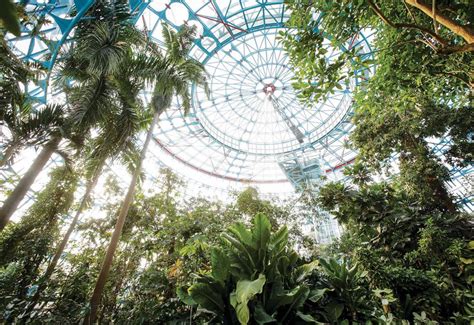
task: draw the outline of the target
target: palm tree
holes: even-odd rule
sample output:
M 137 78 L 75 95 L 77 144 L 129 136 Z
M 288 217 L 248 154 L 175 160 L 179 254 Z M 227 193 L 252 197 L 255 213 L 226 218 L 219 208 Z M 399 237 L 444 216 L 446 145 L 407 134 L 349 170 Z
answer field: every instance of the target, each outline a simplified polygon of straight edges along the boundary
M 121 62 L 126 58 L 133 45 L 146 42 L 144 36 L 129 23 L 128 5 L 113 1 L 113 6 L 105 0 L 95 2 L 94 6 L 89 10 L 89 15 L 95 18 L 80 23 L 76 32 L 75 44 L 65 56 L 58 78 L 58 83 L 65 86 L 69 107 L 60 132 L 54 132 L 46 143 L 33 163 L 4 203 L 0 210 L 0 231 L 4 228 L 31 186 L 37 177 L 58 147 L 64 135 L 77 144 L 79 149 L 92 128 L 103 122 L 109 121 L 111 114 L 116 113 L 116 108 L 111 104 L 114 98 L 113 87 L 110 80 L 113 75 L 118 73 Z
M 25 128 L 24 124 L 31 114 L 38 113 L 32 110 L 31 102 L 26 100 L 26 96 L 23 90 L 29 81 L 36 81 L 42 72 L 42 68 L 38 64 L 25 62 L 21 60 L 12 52 L 3 37 L 0 41 L 0 73 L 1 77 L 0 82 L 0 125 L 5 125 L 9 130 L 11 134 L 11 139 L 4 146 L 0 161 L 0 167 L 1 167 L 12 161 L 15 153 L 25 145 L 23 142 L 34 137 L 28 137 L 24 135 Z
M 2 77 L 0 84 L 0 125 L 5 125 L 11 133 L 11 139 L 4 146 L 2 156 L 0 160 L 0 167 L 11 162 L 14 156 L 18 151 L 26 146 L 33 145 L 46 144 L 29 169 L 6 200 L 0 210 L 0 231 L 4 228 L 10 217 L 16 209 L 37 176 L 51 156 L 59 141 L 49 141 L 58 131 L 58 127 L 62 123 L 63 107 L 58 105 L 48 105 L 41 109 L 33 110 L 30 102 L 26 100 L 22 85 L 26 85 L 28 81 L 36 80 L 41 71 L 37 65 L 24 63 L 12 53 L 4 39 L 0 40 L 0 73 Z
M 137 165 L 134 172 L 127 192 L 119 212 L 115 226 L 90 302 L 90 311 L 84 320 L 84 324 L 94 324 L 97 318 L 97 311 L 112 263 L 113 259 L 122 231 L 129 209 L 133 201 L 137 180 L 141 172 L 141 167 L 144 160 L 153 134 L 154 128 L 158 121 L 161 114 L 171 106 L 172 100 L 175 94 L 181 98 L 185 115 L 189 112 L 191 100 L 189 90 L 191 83 L 202 85 L 207 89 L 206 74 L 203 66 L 198 62 L 189 58 L 188 54 L 194 39 L 195 29 L 185 25 L 179 32 L 175 32 L 168 26 L 164 24 L 164 35 L 166 50 L 165 55 L 153 50 L 156 58 L 161 59 L 164 64 L 163 69 L 155 72 L 155 82 L 151 105 L 153 112 L 153 118 L 149 126 L 145 141 L 143 145 Z
M 78 222 L 81 215 L 87 204 L 100 176 L 106 160 L 119 157 L 129 170 L 134 169 L 139 151 L 136 146 L 139 133 L 147 127 L 148 114 L 138 97 L 139 91 L 143 89 L 150 71 L 150 67 L 158 68 L 153 60 L 148 60 L 142 55 L 133 55 L 130 51 L 127 59 L 123 60 L 117 73 L 109 78 L 110 82 L 114 85 L 113 89 L 116 95 L 117 100 L 112 103 L 119 108 L 114 116 L 110 116 L 111 119 L 101 125 L 98 136 L 87 145 L 85 161 L 85 166 L 87 182 L 85 192 L 70 224 L 44 274 L 39 281 L 38 288 L 24 312 L 25 315 L 29 314 L 35 307 L 41 294 L 54 271 Z
M 58 147 L 61 138 L 58 136 L 53 136 L 44 146 L 27 171 L 22 177 L 12 192 L 7 198 L 0 209 L 0 231 L 4 229 L 10 218 L 15 211 L 37 177 Z
M 14 110 L 4 110 L 3 121 L 7 126 L 11 134 L 10 139 L 4 145 L 4 151 L 0 163 L 0 168 L 11 163 L 17 153 L 26 147 L 41 145 L 48 141 L 58 130 L 64 122 L 64 105 L 52 104 L 54 105 L 47 105 L 37 110 L 33 110 L 29 108 L 25 107 L 20 117 L 16 116 Z

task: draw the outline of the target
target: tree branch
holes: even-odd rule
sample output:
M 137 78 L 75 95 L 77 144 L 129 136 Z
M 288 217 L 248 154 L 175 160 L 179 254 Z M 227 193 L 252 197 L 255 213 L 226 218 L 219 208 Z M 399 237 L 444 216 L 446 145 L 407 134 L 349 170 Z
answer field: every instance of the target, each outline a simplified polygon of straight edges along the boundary
M 389 20 L 381 11 L 378 7 L 372 0 L 368 0 L 369 5 L 374 11 L 381 19 L 383 21 L 388 25 L 394 28 L 399 28 L 416 29 L 424 33 L 429 35 L 435 39 L 440 43 L 445 46 L 449 45 L 447 41 L 432 31 L 428 29 L 418 25 L 414 24 L 399 23 L 395 23 Z
M 474 43 L 474 32 L 467 27 L 459 24 L 450 18 L 440 13 L 435 12 L 425 3 L 421 0 L 405 0 L 408 4 L 417 8 L 450 30 L 454 33 L 460 36 L 468 43 Z
M 438 27 L 436 17 L 437 13 L 436 12 L 436 0 L 432 0 L 432 8 L 433 20 L 433 24 L 435 33 L 437 33 Z
M 430 42 L 423 39 L 420 39 L 417 41 L 421 42 L 431 48 L 433 51 L 438 52 L 438 48 L 437 48 Z
M 438 51 L 438 53 L 443 54 L 450 54 L 459 53 L 470 52 L 474 52 L 474 43 L 470 43 L 472 44 L 467 44 L 460 46 L 449 46 L 442 49 Z

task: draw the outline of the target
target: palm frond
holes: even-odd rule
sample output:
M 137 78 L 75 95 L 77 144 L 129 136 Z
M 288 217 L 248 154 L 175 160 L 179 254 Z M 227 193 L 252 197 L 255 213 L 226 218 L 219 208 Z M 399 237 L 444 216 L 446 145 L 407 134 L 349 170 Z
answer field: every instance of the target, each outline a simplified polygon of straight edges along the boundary
M 77 41 L 76 56 L 79 61 L 87 63 L 86 71 L 93 76 L 98 76 L 113 73 L 117 71 L 118 67 L 124 56 L 127 50 L 127 42 L 120 40 L 120 30 L 107 22 L 103 21 L 96 22 L 91 31 L 79 39 Z
M 109 113 L 114 109 L 113 105 L 113 92 L 110 88 L 105 78 L 101 77 L 102 78 L 92 79 L 81 85 L 73 87 L 69 92 L 70 109 L 69 110 L 69 122 L 71 123 L 77 128 L 85 130 L 99 122 L 104 120 Z
M 164 71 L 168 69 L 171 63 L 167 61 L 162 57 L 158 56 L 151 56 L 147 53 L 139 53 L 129 60 L 127 65 L 128 73 L 132 76 L 137 76 L 146 83 L 150 83 L 154 81 L 157 77 L 160 71 Z
M 183 25 L 178 32 L 174 31 L 172 27 L 167 24 L 163 24 L 163 36 L 165 44 L 167 51 L 167 56 L 174 61 L 178 62 L 186 58 L 193 44 L 196 32 L 196 27 L 194 26 Z
M 164 58 L 166 63 L 161 70 L 155 72 L 155 84 L 151 104 L 154 108 L 156 112 L 160 114 L 171 105 L 172 98 L 175 94 L 181 98 L 185 116 L 188 114 L 191 106 L 191 100 L 190 89 L 192 83 L 204 86 L 207 95 L 209 93 L 209 88 L 207 82 L 207 76 L 203 65 L 197 61 L 188 57 L 188 53 L 193 45 L 195 34 L 195 28 L 185 25 L 177 32 L 172 29 L 169 25 L 163 24 L 163 36 L 167 52 Z
M 53 86 L 61 88 L 69 88 L 72 81 L 77 82 L 86 82 L 90 78 L 90 74 L 86 70 L 87 65 L 84 61 L 79 61 L 71 52 L 75 52 L 75 47 L 72 47 L 62 58 L 56 65 L 57 72 L 53 76 Z
M 21 138 L 26 144 L 35 145 L 48 141 L 52 134 L 57 133 L 59 128 L 63 125 L 64 121 L 65 107 L 62 105 L 53 104 L 55 105 L 47 105 L 43 108 L 35 112 L 22 122 L 15 134 L 17 138 Z
M 138 165 L 140 158 L 141 149 L 138 147 L 136 139 L 130 139 L 125 145 L 123 149 L 120 154 L 119 158 L 121 162 L 127 169 L 130 173 L 133 173 Z M 142 179 L 142 177 L 139 178 Z
M 60 127 L 62 126 L 64 117 L 64 107 L 61 105 L 48 105 L 34 112 L 30 115 L 18 121 L 14 128 L 11 128 L 12 138 L 9 142 L 5 144 L 5 151 L 15 150 L 9 154 L 12 158 L 16 152 L 26 145 L 39 145 L 49 141 L 52 136 L 58 133 Z
M 191 106 L 191 98 L 190 94 L 189 89 L 188 87 L 184 87 L 178 94 L 178 96 L 182 99 L 182 103 L 184 116 L 187 116 L 189 113 Z
M 121 111 L 112 116 L 108 122 L 102 125 L 99 131 L 99 135 L 93 139 L 89 141 L 88 146 L 89 148 L 86 161 L 86 170 L 92 171 L 100 166 L 101 163 L 108 159 L 116 159 L 129 146 L 131 141 L 135 141 L 136 137 L 142 129 L 148 125 L 142 125 L 142 118 L 139 113 L 141 109 L 140 107 L 129 107 L 126 105 L 121 108 Z

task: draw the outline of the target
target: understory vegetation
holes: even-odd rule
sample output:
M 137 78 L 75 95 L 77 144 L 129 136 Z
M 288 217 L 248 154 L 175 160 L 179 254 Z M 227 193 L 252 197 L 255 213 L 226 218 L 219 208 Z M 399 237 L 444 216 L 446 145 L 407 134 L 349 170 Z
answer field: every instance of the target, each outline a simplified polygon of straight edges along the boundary
M 257 324 L 364 323 L 445 323 L 468 324 L 472 319 L 472 263 L 474 250 L 468 216 L 460 213 L 455 215 L 425 210 L 401 197 L 387 185 L 366 185 L 360 192 L 344 188 L 340 185 L 328 185 L 321 193 L 322 204 L 332 211 L 345 228 L 343 238 L 328 246 L 321 246 L 300 232 L 299 209 L 292 208 L 293 202 L 275 204 L 259 197 L 253 188 L 235 194 L 235 202 L 227 204 L 196 198 L 184 198 L 180 192 L 183 184 L 170 170 L 162 170 L 159 191 L 138 192 L 131 209 L 117 250 L 98 313 L 99 323 L 143 324 L 148 323 L 192 323 Z M 44 278 L 45 269 L 62 237 L 60 230 L 71 221 L 66 211 L 73 209 L 72 196 L 77 180 L 68 169 L 59 167 L 53 170 L 50 181 L 21 221 L 6 228 L 0 235 L 0 281 L 2 317 L 6 322 L 67 323 L 81 323 L 89 309 L 89 299 L 112 232 L 123 191 L 113 175 L 107 178 L 105 216 L 88 218 L 81 222 L 54 273 L 48 280 Z M 28 312 L 28 306 L 34 302 L 36 306 Z M 40 296 L 36 296 L 38 288 L 43 288 Z M 340 207 L 334 211 L 335 201 Z
M 44 24 L 26 17 L 22 8 L 7 1 L 9 11 L 1 14 L 0 73 L 0 131 L 7 130 L 1 144 L 0 168 L 9 169 L 27 150 L 38 149 L 22 177 L 12 173 L 0 183 L 1 196 L 5 199 L 0 208 L 0 322 L 43 324 L 322 324 L 474 324 L 474 216 L 463 209 L 463 198 L 453 194 L 448 185 L 454 173 L 472 167 L 474 148 L 474 53 L 474 1 L 285 0 L 291 16 L 280 38 L 295 73 L 294 88 L 307 107 L 350 85 L 353 80 L 354 129 L 346 144 L 359 153 L 354 162 L 344 169 L 345 182 L 326 182 L 318 188 L 302 188 L 295 200 L 276 200 L 262 195 L 253 187 L 232 194 L 232 199 L 224 202 L 185 192 L 188 184 L 170 169 L 145 170 L 155 178 L 147 178 L 142 166 L 161 114 L 178 98 L 185 116 L 191 108 L 191 85 L 199 85 L 208 93 L 208 77 L 202 64 L 189 57 L 197 29 L 186 25 L 178 30 L 163 24 L 164 46 L 159 46 L 132 24 L 127 0 L 97 0 L 76 28 L 73 41 L 62 50 L 54 70 L 20 60 L 5 42 L 6 29 L 18 34 L 17 17 L 24 24 Z M 327 211 L 338 221 L 343 235 L 329 244 L 317 243 L 313 230 L 303 231 L 310 222 L 308 214 L 320 209 Z M 25 93 L 26 85 L 51 72 L 51 88 L 65 94 L 64 104 L 35 104 Z M 33 195 L 32 203 L 17 220 L 10 220 L 52 158 L 47 184 Z M 360 30 L 372 31 L 372 55 L 361 57 L 357 47 L 345 48 Z M 326 60 L 327 45 L 346 49 L 332 61 Z M 115 166 L 131 175 L 129 184 L 108 166 Z M 147 104 L 141 95 L 145 90 L 151 95 Z M 443 138 L 447 146 L 437 146 Z

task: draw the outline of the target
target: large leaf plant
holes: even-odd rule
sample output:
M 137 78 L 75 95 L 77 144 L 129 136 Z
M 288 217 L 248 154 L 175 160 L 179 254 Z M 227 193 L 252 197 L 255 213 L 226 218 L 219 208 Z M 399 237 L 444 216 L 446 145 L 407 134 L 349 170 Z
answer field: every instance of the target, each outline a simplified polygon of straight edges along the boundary
M 197 275 L 195 282 L 188 290 L 180 289 L 178 293 L 181 299 L 188 304 L 200 306 L 201 311 L 208 312 L 214 315 L 213 322 L 221 322 L 225 324 L 260 324 L 273 323 L 282 324 L 315 323 L 316 319 L 302 310 L 305 303 L 310 304 L 315 303 L 325 295 L 326 289 L 311 289 L 308 277 L 318 265 L 317 261 L 306 264 L 290 246 L 288 240 L 288 231 L 286 226 L 271 234 L 271 225 L 267 217 L 262 214 L 257 214 L 253 221 L 253 227 L 249 230 L 241 222 L 230 227 L 222 236 L 222 245 L 211 250 L 211 272 Z

